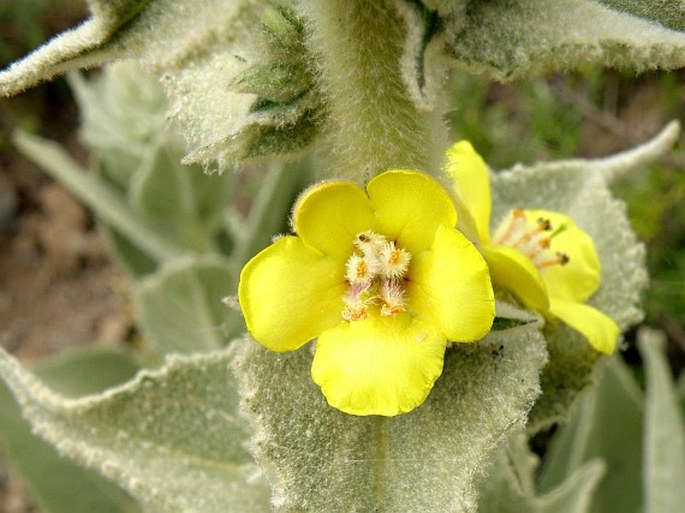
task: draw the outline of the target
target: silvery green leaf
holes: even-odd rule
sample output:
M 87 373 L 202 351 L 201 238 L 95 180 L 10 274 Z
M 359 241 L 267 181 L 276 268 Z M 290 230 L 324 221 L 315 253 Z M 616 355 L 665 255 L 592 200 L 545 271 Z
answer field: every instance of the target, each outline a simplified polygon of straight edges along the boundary
M 685 30 L 685 4 L 676 0 L 657 0 L 650 2 L 645 2 L 641 0 L 599 0 L 599 2 L 615 10 L 631 14 L 637 17 L 652 21 L 674 30 L 681 31 Z
M 678 406 L 677 392 L 665 357 L 663 335 L 644 328 L 638 334 L 638 346 L 645 362 L 646 394 L 639 388 L 631 371 L 617 354 L 602 365 L 596 385 L 587 390 L 572 411 L 569 422 L 557 434 L 550 445 L 540 480 L 543 489 L 550 489 L 566 478 L 590 459 L 601 458 L 605 462 L 608 472 L 595 493 L 592 513 L 653 513 L 679 510 L 685 499 L 682 483 L 685 476 L 685 425 L 682 412 Z
M 200 3 L 190 0 L 160 0 L 107 2 L 103 0 L 89 0 L 93 16 L 82 25 L 58 37 L 0 74 L 0 95 L 11 95 L 57 74 L 82 67 L 90 67 L 122 59 L 138 59 L 147 70 L 159 76 L 170 100 L 168 115 L 180 125 L 192 151 L 187 160 L 207 164 L 216 160 L 222 165 L 246 158 L 256 158 L 274 152 L 290 152 L 300 150 L 311 138 L 299 134 L 312 128 L 307 124 L 311 119 L 306 110 L 300 110 L 299 123 L 305 127 L 301 130 L 291 123 L 287 128 L 299 136 L 289 143 L 273 127 L 283 128 L 284 120 L 274 116 L 265 135 L 258 129 L 248 115 L 258 96 L 231 91 L 230 86 L 247 67 L 268 58 L 250 43 L 250 35 L 258 26 L 260 14 L 268 4 L 267 0 L 241 1 L 208 0 Z M 258 139 L 264 135 L 269 141 L 263 143 Z
M 207 255 L 203 257 L 188 257 L 175 261 L 135 284 L 135 294 L 139 321 L 146 339 L 150 342 L 155 353 L 159 356 L 171 353 L 182 353 L 203 352 L 220 349 L 227 344 L 230 334 L 234 334 L 242 325 L 241 314 L 222 303 L 222 299 L 236 289 L 235 278 L 230 265 L 224 260 L 216 256 Z
M 539 373 L 546 360 L 545 343 L 536 325 L 526 325 L 509 330 L 491 333 L 485 340 L 471 344 L 455 344 L 447 351 L 443 373 L 424 404 L 410 413 L 394 417 L 360 417 L 348 415 L 330 407 L 310 376 L 312 356 L 309 346 L 291 353 L 272 353 L 250 340 L 244 341 L 234 368 L 242 387 L 243 409 L 253 422 L 256 431 L 251 448 L 273 487 L 273 507 L 278 511 L 324 511 L 328 513 L 358 511 L 474 512 L 476 502 L 474 481 L 484 470 L 493 448 L 512 432 L 524 426 L 527 412 L 539 391 Z
M 511 438 L 509 442 L 497 451 L 491 465 L 491 470 L 480 489 L 478 508 L 479 513 L 589 513 L 593 494 L 605 471 L 604 465 L 598 460 L 585 464 L 574 471 L 567 479 L 552 490 L 543 494 L 536 491 L 535 482 L 535 472 L 539 459 L 529 450 L 527 438 L 521 433 Z
M 444 38 L 441 29 L 447 25 L 441 22 L 439 15 L 440 10 L 436 11 L 418 2 L 403 0 L 397 0 L 397 6 L 399 11 L 405 19 L 407 27 L 403 53 L 401 61 L 402 77 L 409 93 L 418 109 L 428 109 L 433 108 L 439 86 L 443 85 L 444 77 L 444 62 L 439 54 L 444 44 Z M 454 11 L 458 11 L 457 15 L 450 18 L 456 21 L 465 19 L 463 11 L 465 4 L 458 1 L 451 3 L 451 7 L 446 5 L 442 5 L 442 10 L 446 10 L 450 15 Z
M 452 38 L 447 44 L 447 51 L 459 67 L 486 74 L 498 80 L 512 79 L 520 76 L 559 70 L 569 70 L 591 63 L 614 67 L 628 67 L 638 70 L 659 69 L 675 69 L 685 65 L 685 15 L 682 3 L 677 0 L 642 2 L 635 0 L 516 0 L 512 1 L 469 2 L 466 20 L 460 20 Z
M 127 192 L 130 205 L 150 223 L 154 225 L 158 233 L 185 249 L 199 253 L 207 252 L 213 249 L 215 236 L 221 227 L 220 223 L 229 203 L 233 186 L 233 173 L 216 173 L 208 175 L 198 166 L 187 166 L 180 163 L 181 153 L 172 145 L 160 145 L 148 148 L 148 156 L 139 166 L 131 181 Z
M 272 102 L 289 102 L 301 96 L 311 87 L 310 78 L 303 70 L 285 63 L 273 62 L 275 63 L 260 63 L 248 69 L 237 77 L 231 88 L 237 92 L 256 95 Z
M 61 453 L 100 472 L 118 483 L 148 507 L 169 513 L 268 512 L 268 489 L 244 445 L 251 429 L 237 411 L 238 396 L 235 383 L 228 369 L 235 350 L 229 349 L 200 356 L 171 356 L 160 370 L 143 371 L 130 383 L 101 394 L 70 400 L 49 389 L 4 352 L 0 350 L 0 375 L 18 398 L 24 414 L 38 434 L 55 445 Z
M 643 329 L 639 332 L 638 343 L 641 354 L 644 359 L 646 378 L 643 475 L 644 481 L 644 513 L 675 512 L 682 508 L 685 503 L 685 433 L 685 417 L 680 407 L 670 368 L 664 354 L 665 338 L 662 333 Z
M 645 167 L 667 152 L 677 139 L 680 127 L 674 121 L 652 140 L 631 150 L 607 158 L 591 160 L 578 159 L 545 163 L 529 166 L 516 166 L 510 170 L 495 174 L 492 179 L 493 229 L 511 208 L 544 209 L 566 213 L 594 239 L 602 267 L 602 284 L 588 302 L 613 318 L 623 330 L 641 320 L 640 295 L 648 283 L 644 260 L 644 246 L 638 242 L 629 224 L 624 203 L 612 197 L 609 186 L 617 177 Z M 578 391 L 590 381 L 594 362 L 599 356 L 579 334 L 560 323 L 549 323 L 545 331 L 549 342 L 550 363 L 543 374 L 543 394 L 532 412 L 532 428 L 540 427 L 561 418 Z
M 123 189 L 128 189 L 131 178 L 139 168 L 141 162 L 146 160 L 150 152 L 159 145 L 179 145 L 179 141 L 174 141 L 174 130 L 166 128 L 165 112 L 167 107 L 166 98 L 157 78 L 146 72 L 134 61 L 128 60 L 103 67 L 101 74 L 88 79 L 76 72 L 70 73 L 67 78 L 78 105 L 81 119 L 80 137 L 95 154 L 107 177 Z
M 643 421 L 644 417 L 643 396 L 630 371 L 619 355 L 614 355 L 599 365 L 596 383 L 585 391 L 570 412 L 568 423 L 562 426 L 550 443 L 540 478 L 540 487 L 543 492 L 549 492 L 566 480 L 588 462 L 599 459 L 605 463 L 607 471 L 594 494 L 591 513 L 636 513 L 642 501 L 642 465 L 641 448 L 643 441 Z
M 31 425 L 22 418 L 21 410 L 11 392 L 4 384 L 0 382 L 0 440 L 3 446 L 3 456 L 13 470 L 20 474 L 41 511 L 48 513 L 133 513 L 139 510 L 134 501 L 107 479 L 59 455 L 53 446 L 31 433 Z M 75 396 L 98 392 L 131 378 L 139 368 L 129 356 L 117 351 L 105 349 L 88 349 L 57 356 L 41 363 L 35 372 L 68 395 Z

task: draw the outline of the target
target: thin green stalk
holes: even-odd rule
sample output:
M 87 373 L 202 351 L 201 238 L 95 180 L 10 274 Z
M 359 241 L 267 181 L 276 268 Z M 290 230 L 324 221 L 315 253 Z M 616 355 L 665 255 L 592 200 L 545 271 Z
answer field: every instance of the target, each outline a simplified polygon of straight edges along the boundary
M 361 181 L 389 168 L 411 168 L 432 172 L 439 169 L 446 143 L 447 131 L 439 112 L 429 112 L 417 109 L 411 99 L 402 77 L 401 61 L 407 34 L 406 22 L 389 1 L 347 0 L 303 0 L 302 4 L 312 25 L 310 44 L 319 73 L 320 87 L 328 113 L 326 130 L 331 151 L 325 157 L 330 174 L 347 176 Z
M 131 209 L 125 200 L 114 190 L 105 183 L 89 173 L 78 164 L 56 143 L 22 132 L 14 133 L 13 140 L 18 149 L 37 164 L 68 190 L 92 209 L 101 220 L 115 228 L 125 235 L 138 247 L 146 253 L 160 262 L 169 261 L 182 255 L 185 251 L 159 235 L 147 221 Z

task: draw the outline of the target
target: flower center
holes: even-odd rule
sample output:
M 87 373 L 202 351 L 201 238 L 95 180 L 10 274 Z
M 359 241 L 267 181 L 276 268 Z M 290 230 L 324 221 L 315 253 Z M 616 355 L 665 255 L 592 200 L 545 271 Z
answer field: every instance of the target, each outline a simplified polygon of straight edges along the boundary
M 550 249 L 552 239 L 565 230 L 566 225 L 560 225 L 555 229 L 549 219 L 538 218 L 535 223 L 530 223 L 526 218 L 524 211 L 520 209 L 513 209 L 497 229 L 493 238 L 495 243 L 512 247 L 526 255 L 540 271 L 551 266 L 560 265 L 566 265 L 570 259 L 568 255 L 562 252 L 553 253 Z
M 343 299 L 345 306 L 342 315 L 345 320 L 351 321 L 362 320 L 369 316 L 369 308 L 373 305 L 380 304 L 380 315 L 385 316 L 395 316 L 405 311 L 404 279 L 408 269 L 411 258 L 411 254 L 403 248 L 397 247 L 395 241 L 388 241 L 384 236 L 371 231 L 365 231 L 356 235 L 354 240 L 355 252 L 347 259 L 345 276 L 349 286 Z

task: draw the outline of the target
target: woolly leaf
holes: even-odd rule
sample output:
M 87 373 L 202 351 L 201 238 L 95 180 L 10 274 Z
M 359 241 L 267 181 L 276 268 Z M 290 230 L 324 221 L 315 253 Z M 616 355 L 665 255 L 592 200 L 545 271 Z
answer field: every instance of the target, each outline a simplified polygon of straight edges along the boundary
M 424 404 L 410 413 L 395 417 L 355 417 L 331 408 L 310 377 L 312 354 L 308 348 L 285 354 L 271 353 L 249 339 L 244 342 L 235 369 L 241 385 L 243 409 L 252 420 L 257 431 L 252 443 L 252 449 L 274 488 L 273 507 L 278 511 L 324 511 L 328 512 L 371 511 L 475 512 L 474 478 L 485 469 L 491 450 L 509 434 L 524 425 L 527 412 L 538 393 L 538 375 L 546 360 L 545 345 L 536 325 L 530 324 L 509 330 L 491 333 L 485 340 L 472 344 L 456 344 L 447 350 L 444 371 Z
M 4 384 L 0 382 L 0 439 L 4 448 L 3 455 L 13 470 L 18 472 L 26 483 L 33 499 L 37 502 L 43 512 L 50 513 L 134 513 L 139 509 L 133 500 L 108 480 L 59 455 L 54 447 L 31 433 L 31 425 L 22 418 L 21 411 L 11 392 Z M 36 370 L 37 374 L 71 396 L 98 392 L 131 378 L 139 367 L 127 356 L 120 352 L 104 349 L 88 349 L 59 356 L 41 363 Z
M 218 257 L 206 256 L 202 258 L 187 258 L 177 260 L 136 284 L 136 294 L 139 318 L 146 339 L 150 341 L 156 354 L 161 356 L 170 353 L 186 353 L 216 350 L 226 345 L 229 335 L 243 325 L 240 314 L 222 303 L 222 299 L 236 286 L 231 266 Z
M 25 415 L 39 434 L 57 447 L 60 452 L 110 477 L 146 505 L 169 513 L 268 512 L 268 490 L 243 445 L 251 430 L 238 414 L 236 385 L 227 369 L 235 351 L 230 347 L 224 351 L 198 356 L 169 358 L 161 370 L 141 372 L 132 382 L 101 394 L 78 399 L 66 399 L 46 387 L 2 350 L 0 354 L 0 375 L 19 399 Z
M 596 513 L 617 513 L 677 511 L 685 500 L 682 484 L 685 473 L 685 422 L 678 406 L 677 393 L 664 354 L 664 340 L 661 334 L 643 329 L 638 334 L 638 345 L 645 363 L 646 394 L 641 391 L 630 371 L 617 354 L 602 366 L 597 385 L 587 391 L 573 411 L 569 422 L 555 437 L 549 448 L 546 464 L 540 477 L 542 489 L 551 489 L 590 459 L 602 458 L 609 471 L 596 491 L 591 512 Z
M 510 79 L 541 72 L 575 69 L 590 62 L 613 67 L 630 67 L 639 71 L 650 69 L 674 69 L 685 66 L 685 11 L 681 2 L 674 0 L 643 2 L 636 0 L 569 0 L 562 2 L 554 0 L 524 0 L 469 2 L 466 20 L 459 20 L 457 29 L 447 44 L 447 50 L 458 65 L 467 69 L 484 73 L 498 80 Z
M 165 145 L 150 149 L 149 158 L 144 161 L 132 178 L 128 193 L 130 205 L 139 212 L 166 238 L 187 249 L 199 253 L 211 251 L 222 217 L 226 211 L 233 185 L 233 173 L 227 173 L 206 175 L 199 166 L 185 166 L 179 163 L 181 154 L 172 147 Z
M 685 420 L 678 403 L 678 398 L 669 366 L 664 354 L 665 338 L 662 333 L 642 329 L 639 334 L 638 345 L 645 362 L 646 386 L 644 449 L 644 513 L 652 513 L 678 511 L 685 503 L 685 489 L 682 485 L 685 481 Z
M 67 78 L 78 105 L 81 120 L 79 136 L 95 154 L 105 176 L 123 190 L 127 190 L 131 180 L 143 162 L 149 159 L 149 153 L 162 144 L 180 146 L 180 141 L 174 130 L 166 129 L 166 97 L 157 79 L 152 75 L 143 71 L 135 61 L 122 61 L 103 68 L 101 74 L 87 80 L 80 73 L 72 72 Z M 183 151 L 182 145 L 178 151 Z
M 595 491 L 591 513 L 626 513 L 637 512 L 642 500 L 641 473 L 642 463 L 640 448 L 642 441 L 642 425 L 644 416 L 643 395 L 633 378 L 630 371 L 622 361 L 618 354 L 600 364 L 596 384 L 585 392 L 570 414 L 569 420 L 552 440 L 540 478 L 541 491 L 549 492 L 576 472 L 589 461 L 599 459 L 604 461 L 608 472 Z
M 92 18 L 76 28 L 58 37 L 0 74 L 0 95 L 11 95 L 57 74 L 82 67 L 90 67 L 122 59 L 138 59 L 146 69 L 160 77 L 170 101 L 169 116 L 179 123 L 193 151 L 187 160 L 207 165 L 216 160 L 222 165 L 239 160 L 260 157 L 277 152 L 291 152 L 299 150 L 311 137 L 299 137 L 295 142 L 274 144 L 273 130 L 295 122 L 282 118 L 277 111 L 268 120 L 250 118 L 250 110 L 258 96 L 232 91 L 230 87 L 244 71 L 272 61 L 269 51 L 256 47 L 249 37 L 259 25 L 259 17 L 269 3 L 265 0 L 252 1 L 244 0 L 234 1 L 214 0 L 198 3 L 191 0 L 149 0 L 109 2 L 102 0 L 90 0 Z M 258 139 L 264 134 L 254 127 L 266 124 L 272 128 L 265 135 L 271 140 L 263 144 Z M 296 119 L 307 125 L 309 107 L 303 104 Z M 291 84 L 289 89 L 306 88 L 310 78 L 304 73 L 305 84 Z
M 493 229 L 511 208 L 544 209 L 566 213 L 593 238 L 602 265 L 602 282 L 598 291 L 590 298 L 589 303 L 609 315 L 624 329 L 642 320 L 640 294 L 647 284 L 643 245 L 638 242 L 627 220 L 625 204 L 612 197 L 609 186 L 616 177 L 646 166 L 668 151 L 678 137 L 679 125 L 673 122 L 652 140 L 636 148 L 609 158 L 593 160 L 580 159 L 539 164 L 531 167 L 517 166 L 510 170 L 494 175 L 492 179 Z M 550 322 L 544 331 L 549 342 L 550 362 L 542 376 L 543 394 L 532 411 L 531 429 L 537 429 L 563 417 L 574 397 L 590 380 L 595 361 L 599 356 L 580 335 L 559 322 Z
M 591 504 L 592 494 L 604 472 L 604 466 L 598 461 L 588 463 L 580 467 L 556 488 L 544 494 L 538 494 L 535 489 L 534 474 L 539 459 L 529 451 L 526 437 L 520 434 L 511 438 L 508 444 L 500 448 L 492 462 L 491 470 L 480 490 L 478 509 L 479 513 L 587 513 Z

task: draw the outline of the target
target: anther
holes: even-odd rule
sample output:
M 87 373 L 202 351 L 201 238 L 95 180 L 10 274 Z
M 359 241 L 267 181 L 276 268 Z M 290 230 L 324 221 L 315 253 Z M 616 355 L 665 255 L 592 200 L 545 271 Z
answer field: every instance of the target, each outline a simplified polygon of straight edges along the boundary
M 396 279 L 402 278 L 405 274 L 408 268 L 411 256 L 406 250 L 396 247 L 394 242 L 391 241 L 384 244 L 379 257 L 382 274 L 387 278 Z

